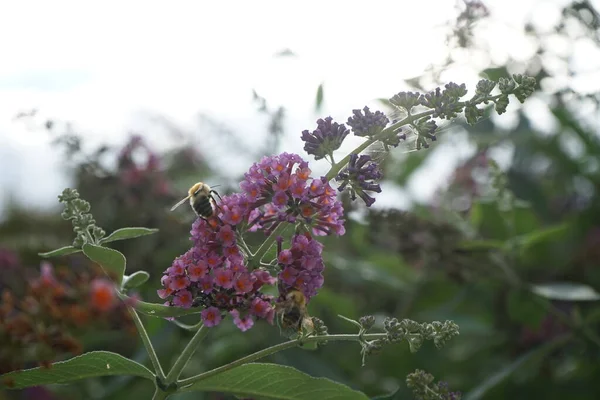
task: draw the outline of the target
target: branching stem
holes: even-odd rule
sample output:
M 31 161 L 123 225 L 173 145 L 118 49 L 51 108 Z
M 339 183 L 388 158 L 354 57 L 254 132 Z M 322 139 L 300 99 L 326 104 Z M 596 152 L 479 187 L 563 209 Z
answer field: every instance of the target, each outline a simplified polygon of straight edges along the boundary
M 204 338 L 207 335 L 208 331 L 204 326 L 200 326 L 200 327 L 190 341 L 186 346 L 178 358 L 166 377 L 165 382 L 166 385 L 169 385 L 174 382 L 178 379 L 181 373 L 196 350 L 199 344 Z
M 187 387 L 210 377 L 242 365 L 253 362 L 281 351 L 289 349 L 305 343 L 332 341 L 354 341 L 382 339 L 386 337 L 387 333 L 376 333 L 374 334 L 365 334 L 361 336 L 357 334 L 338 334 L 314 336 L 285 342 L 262 350 L 219 367 L 192 377 L 178 381 L 178 387 L 181 388 L 180 392 L 185 392 Z
M 136 311 L 132 308 L 128 306 L 128 310 L 135 324 L 141 339 L 152 363 L 156 375 L 159 380 L 164 380 L 165 376 L 157 355 L 153 346 L 151 342 L 148 334 L 139 316 Z

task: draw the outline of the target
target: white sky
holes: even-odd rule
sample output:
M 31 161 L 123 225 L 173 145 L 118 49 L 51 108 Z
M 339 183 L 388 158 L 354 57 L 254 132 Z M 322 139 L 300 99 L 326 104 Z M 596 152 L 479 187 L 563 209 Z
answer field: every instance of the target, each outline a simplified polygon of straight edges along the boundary
M 167 117 L 185 129 L 195 131 L 194 142 L 201 146 L 204 139 L 195 119 L 200 111 L 244 134 L 242 141 L 250 146 L 266 136 L 264 118 L 257 113 L 250 93 L 254 88 L 273 106 L 285 106 L 287 135 L 280 150 L 301 152 L 300 131 L 316 128 L 315 119 L 329 115 L 343 123 L 353 110 L 405 89 L 402 80 L 422 74 L 429 65 L 440 62 L 446 55 L 444 24 L 455 16 L 454 0 L 423 1 L 306 1 L 298 2 L 276 1 L 237 1 L 219 2 L 197 1 L 109 1 L 97 2 L 65 1 L 25 1 L 0 3 L 0 188 L 0 210 L 10 194 L 36 208 L 54 204 L 57 194 L 69 183 L 60 168 L 58 151 L 49 147 L 45 132 L 30 130 L 23 122 L 12 119 L 16 113 L 36 107 L 42 117 L 74 121 L 91 143 L 124 141 L 128 131 L 142 128 L 156 148 L 167 148 L 175 144 L 158 130 L 154 132 L 140 116 L 152 111 Z M 539 5 L 565 1 L 508 0 L 486 2 L 496 22 L 489 24 L 484 38 L 494 50 L 493 60 L 501 63 L 508 53 L 526 60 L 535 49 L 519 34 L 523 20 L 533 13 L 542 25 L 556 17 L 553 7 Z M 422 201 L 431 195 L 437 183 L 444 180 L 458 157 L 447 149 L 435 157 L 436 181 L 410 185 L 409 194 Z M 479 78 L 474 74 L 489 62 L 484 58 L 465 55 L 463 63 L 445 73 L 443 79 L 465 82 L 471 91 Z M 251 161 L 228 153 L 219 157 L 220 165 L 229 168 L 231 177 L 245 170 Z M 323 81 L 325 85 L 325 106 L 320 116 L 313 113 L 316 88 Z M 277 59 L 273 54 L 288 47 L 299 57 Z M 589 44 L 579 43 L 583 53 L 590 51 Z M 397 205 L 398 199 L 390 198 L 386 200 Z M 518 109 L 512 102 L 509 111 Z

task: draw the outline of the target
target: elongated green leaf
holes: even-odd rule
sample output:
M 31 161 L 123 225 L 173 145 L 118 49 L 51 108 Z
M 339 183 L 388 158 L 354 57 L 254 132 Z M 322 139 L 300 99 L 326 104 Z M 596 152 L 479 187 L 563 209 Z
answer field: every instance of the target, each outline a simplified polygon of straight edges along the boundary
M 160 304 L 146 302 L 132 299 L 132 298 L 122 293 L 118 293 L 120 298 L 128 303 L 133 305 L 133 308 L 142 313 L 150 316 L 166 318 L 182 316 L 199 313 L 203 310 L 198 307 L 189 308 L 189 309 L 178 307 L 167 306 Z
M 116 283 L 120 286 L 122 282 L 126 264 L 126 260 L 123 254 L 116 250 L 100 246 L 89 244 L 85 244 L 83 247 L 84 254 L 91 260 L 99 264 L 105 271 L 108 275 L 110 273 L 116 275 Z
M 0 388 L 5 387 L 14 389 L 18 389 L 40 385 L 63 383 L 94 377 L 113 375 L 133 375 L 151 380 L 155 379 L 153 373 L 142 365 L 115 353 L 104 351 L 97 351 L 84 354 L 62 362 L 55 363 L 49 368 L 40 367 L 31 369 L 11 372 L 0 376 Z
M 595 291 L 592 287 L 584 284 L 564 282 L 556 282 L 558 283 L 553 283 L 534 285 L 531 286 L 531 290 L 538 295 L 544 297 L 554 300 L 571 301 L 595 301 L 600 300 L 600 294 Z
M 55 257 L 58 256 L 62 256 L 76 253 L 81 251 L 81 249 L 76 248 L 72 246 L 66 246 L 49 252 L 43 253 L 38 253 L 39 256 L 45 258 Z
M 568 232 L 570 228 L 570 224 L 562 224 L 560 225 L 554 226 L 533 231 L 533 232 L 519 236 L 516 238 L 518 245 L 524 248 L 527 248 L 533 245 L 543 242 L 559 240 Z
M 102 244 L 115 241 L 135 238 L 152 234 L 158 232 L 158 229 L 153 229 L 141 227 L 128 227 L 119 229 L 113 232 L 109 235 L 101 240 L 100 243 Z
M 324 90 L 323 83 L 321 83 L 318 87 L 316 96 L 315 105 L 315 109 L 316 111 L 320 111 L 321 110 L 324 97 Z
M 260 363 L 253 363 L 241 366 L 203 380 L 183 389 L 183 391 L 209 391 L 229 393 L 239 396 L 249 396 L 260 399 L 299 400 L 311 400 L 315 399 L 324 400 L 364 400 L 368 398 L 365 394 L 338 383 L 325 378 L 315 378 L 288 366 Z
M 168 318 L 171 317 L 178 317 L 202 312 L 202 309 L 197 307 L 187 309 L 179 307 L 161 305 L 161 304 L 150 303 L 139 301 L 135 303 L 134 308 L 144 314 L 151 316 Z
M 122 288 L 125 290 L 132 289 L 140 286 L 148 280 L 150 276 L 148 272 L 144 271 L 138 271 L 130 275 L 124 275 L 123 279 Z

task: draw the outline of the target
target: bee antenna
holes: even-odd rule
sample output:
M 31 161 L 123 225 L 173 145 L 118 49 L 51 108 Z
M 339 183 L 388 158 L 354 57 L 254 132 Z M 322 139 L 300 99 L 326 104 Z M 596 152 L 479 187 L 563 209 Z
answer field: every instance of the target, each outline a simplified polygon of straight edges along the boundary
M 215 186 L 211 185 L 210 187 L 212 188 L 216 187 L 220 187 L 222 185 L 213 185 Z

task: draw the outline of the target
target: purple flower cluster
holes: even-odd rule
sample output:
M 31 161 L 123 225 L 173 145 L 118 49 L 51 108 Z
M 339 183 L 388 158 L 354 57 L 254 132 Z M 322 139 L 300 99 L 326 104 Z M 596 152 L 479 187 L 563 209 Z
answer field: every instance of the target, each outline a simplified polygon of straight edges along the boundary
M 158 291 L 159 298 L 168 299 L 166 304 L 186 308 L 199 305 L 204 308 L 201 314 L 205 327 L 218 325 L 226 312 L 231 315 L 235 324 L 243 331 L 252 327 L 256 319 L 265 319 L 272 324 L 275 311 L 273 306 L 274 298 L 261 292 L 262 285 L 274 285 L 277 279 L 265 270 L 248 263 L 249 254 L 245 246 L 238 247 L 238 237 L 246 231 L 262 231 L 269 233 L 281 223 L 303 224 L 305 233 L 295 235 L 292 239 L 290 248 L 280 252 L 277 261 L 281 268 L 279 275 L 280 288 L 286 292 L 294 288 L 300 290 L 310 299 L 323 284 L 323 262 L 321 257 L 322 245 L 309 234 L 307 230 L 312 230 L 313 235 L 344 234 L 342 205 L 336 198 L 336 192 L 325 178 L 311 178 L 308 163 L 296 154 L 283 153 L 277 156 L 264 157 L 260 162 L 253 164 L 240 184 L 242 192 L 223 197 L 215 206 L 215 214 L 207 219 L 199 218 L 194 222 L 190 233 L 194 246 L 184 254 L 176 259 L 165 272 L 161 281 L 163 288 Z
M 386 127 L 390 120 L 381 111 L 371 112 L 367 106 L 365 106 L 362 111 L 357 109 L 353 111 L 354 116 L 348 119 L 347 123 L 352 129 L 356 136 L 373 136 L 381 132 Z
M 264 229 L 268 233 L 281 222 L 297 223 L 302 222 L 312 229 L 313 234 L 321 236 L 333 233 L 337 235 L 343 235 L 345 231 L 343 223 L 343 209 L 341 203 L 336 198 L 336 193 L 326 178 L 310 178 L 311 171 L 308 167 L 308 163 L 296 154 L 283 153 L 278 156 L 265 157 L 258 163 L 253 164 L 240 184 L 245 196 L 240 196 L 240 201 L 251 210 L 248 216 L 248 222 L 252 230 Z
M 264 284 L 271 285 L 275 283 L 275 279 L 268 272 L 258 269 L 249 272 L 244 257 L 237 246 L 234 228 L 230 224 L 218 222 L 214 217 L 209 220 L 198 218 L 192 226 L 191 237 L 195 246 L 176 259 L 166 271 L 161 281 L 164 288 L 157 292 L 162 299 L 173 298 L 166 304 L 187 308 L 191 307 L 196 302 L 205 307 L 201 315 L 205 326 L 215 326 L 222 320 L 221 311 L 226 311 L 239 318 L 233 320 L 240 329 L 245 330 L 247 326 L 252 324 L 254 318 L 262 318 L 272 323 L 274 316 L 274 310 L 271 304 L 272 296 L 265 295 L 259 291 Z M 224 197 L 224 204 L 232 200 Z
M 316 294 L 318 289 L 323 285 L 324 279 L 322 273 L 324 269 L 324 264 L 321 256 L 323 245 L 308 234 L 301 234 L 299 235 L 294 235 L 291 240 L 291 248 L 279 251 L 278 262 L 282 269 L 278 276 L 279 281 L 284 293 L 294 288 L 302 292 L 309 299 Z
M 340 147 L 345 137 L 349 134 L 349 130 L 344 125 L 333 122 L 331 117 L 317 120 L 317 129 L 311 133 L 307 130 L 303 130 L 301 139 L 305 142 L 304 150 L 309 154 L 314 155 L 316 160 L 322 159 L 331 154 Z
M 340 182 L 339 191 L 343 191 L 347 187 L 349 188 L 352 200 L 355 200 L 357 195 L 363 200 L 369 208 L 376 200 L 365 192 L 370 191 L 380 193 L 382 188 L 375 181 L 381 179 L 382 173 L 377 163 L 373 162 L 370 156 L 364 155 L 351 154 L 349 164 L 336 176 L 336 181 Z

